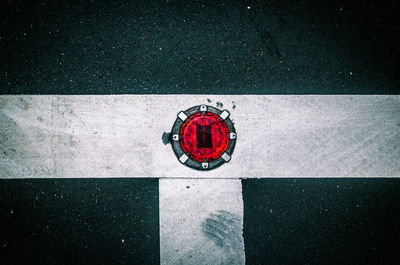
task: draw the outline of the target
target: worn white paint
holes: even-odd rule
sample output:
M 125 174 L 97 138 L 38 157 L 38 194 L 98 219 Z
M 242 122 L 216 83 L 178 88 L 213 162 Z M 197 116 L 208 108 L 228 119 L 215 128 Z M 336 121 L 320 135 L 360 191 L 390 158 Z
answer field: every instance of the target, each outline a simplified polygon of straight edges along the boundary
M 0 178 L 98 177 L 228 178 L 295 177 L 330 177 L 343 176 L 366 177 L 387 177 L 400 175 L 400 95 L 386 96 L 316 95 L 311 96 L 257 95 L 86 95 L 75 96 L 65 95 L 21 96 L 7 95 L 0 98 Z M 215 170 L 203 172 L 184 167 L 175 156 L 170 145 L 163 145 L 161 138 L 163 132 L 169 132 L 179 112 L 195 105 L 206 104 L 215 106 L 217 102 L 222 102 L 234 121 L 237 134 L 237 146 L 230 162 Z
M 160 217 L 160 264 L 245 264 L 244 242 L 242 233 L 243 225 L 243 206 L 241 180 L 212 179 L 160 179 L 159 183 Z

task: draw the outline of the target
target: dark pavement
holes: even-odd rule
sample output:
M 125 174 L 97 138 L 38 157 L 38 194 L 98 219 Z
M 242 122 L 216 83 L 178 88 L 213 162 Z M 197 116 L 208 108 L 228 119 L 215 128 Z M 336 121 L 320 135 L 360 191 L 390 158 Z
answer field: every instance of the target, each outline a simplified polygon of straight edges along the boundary
M 2 94 L 171 94 L 328 94 L 397 94 L 399 90 L 398 64 L 399 60 L 399 30 L 396 19 L 399 9 L 399 1 L 365 1 L 361 4 L 353 1 L 133 1 L 32 1 L 12 1 L 1 6 L 0 45 L 0 85 Z
M 399 26 L 395 19 L 399 12 L 399 1 L 307 1 L 71 1 L 31 1 L 2 2 L 0 9 L 0 94 L 376 94 L 399 94 Z M 0 259 L 2 264 L 159 264 L 158 183 L 156 179 L 33 179 L 27 180 L 0 180 Z M 400 259 L 394 247 L 399 244 L 400 218 L 400 182 L 396 179 L 264 179 L 242 181 L 245 207 L 244 232 L 247 264 L 398 264 Z
M 19 180 L 0 180 L 0 256 L 1 264 L 159 264 L 159 222 L 158 179 L 21 179 Z

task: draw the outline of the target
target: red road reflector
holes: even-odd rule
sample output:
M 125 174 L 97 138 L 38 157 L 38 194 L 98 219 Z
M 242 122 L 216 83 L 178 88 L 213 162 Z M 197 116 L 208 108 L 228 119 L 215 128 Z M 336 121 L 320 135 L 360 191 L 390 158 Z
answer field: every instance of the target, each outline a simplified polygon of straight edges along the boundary
M 229 117 L 230 113 L 226 110 L 220 110 L 214 107 L 204 105 L 200 105 L 178 113 L 177 118 L 172 128 L 171 135 L 171 139 L 172 147 L 179 161 L 184 164 L 192 168 L 200 170 L 210 170 L 230 161 L 235 145 L 237 136 L 232 122 Z

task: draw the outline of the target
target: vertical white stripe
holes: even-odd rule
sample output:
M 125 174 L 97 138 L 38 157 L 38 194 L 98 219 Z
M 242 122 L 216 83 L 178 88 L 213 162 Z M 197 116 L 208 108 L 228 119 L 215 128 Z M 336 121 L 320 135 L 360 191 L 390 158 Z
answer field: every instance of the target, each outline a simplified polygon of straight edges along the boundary
M 160 214 L 160 250 L 161 264 L 245 264 L 244 240 L 242 235 L 243 221 L 243 206 L 241 180 L 234 179 L 160 179 L 159 184 Z

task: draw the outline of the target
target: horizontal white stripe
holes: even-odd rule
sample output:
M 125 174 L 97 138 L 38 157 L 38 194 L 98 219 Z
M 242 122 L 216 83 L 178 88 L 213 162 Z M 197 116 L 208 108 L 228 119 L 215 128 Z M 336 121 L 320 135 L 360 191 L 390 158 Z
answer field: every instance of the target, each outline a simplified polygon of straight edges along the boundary
M 350 176 L 374 177 L 400 176 L 400 96 L 336 96 L 221 95 L 117 95 L 97 96 L 91 95 L 69 96 L 9 96 L 0 96 L 0 178 L 92 177 L 231 178 L 246 178 L 308 176 L 319 177 Z M 194 170 L 181 164 L 174 154 L 170 145 L 163 145 L 161 138 L 163 132 L 169 132 L 179 112 L 195 105 L 206 104 L 215 106 L 217 101 L 223 103 L 234 122 L 237 133 L 237 145 L 230 162 L 215 170 L 203 172 Z
M 179 179 L 161 179 L 159 183 L 160 217 L 160 258 L 161 264 L 245 264 L 244 242 L 242 234 L 243 222 L 243 208 L 241 180 L 229 180 Z

